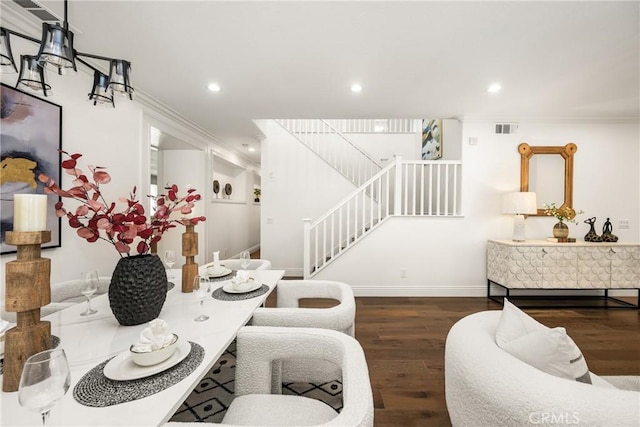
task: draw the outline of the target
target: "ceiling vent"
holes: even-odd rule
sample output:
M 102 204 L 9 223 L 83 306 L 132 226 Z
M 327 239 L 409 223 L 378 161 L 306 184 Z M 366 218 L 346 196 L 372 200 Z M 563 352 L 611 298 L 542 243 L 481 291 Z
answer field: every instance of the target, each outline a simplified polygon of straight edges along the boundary
M 513 134 L 517 133 L 518 125 L 519 124 L 507 123 L 498 123 L 496 124 L 495 125 L 495 133 L 498 134 Z
M 49 10 L 40 5 L 34 1 L 30 0 L 13 0 L 16 4 L 23 8 L 35 16 L 42 21 L 47 22 L 62 22 L 63 19 L 55 15 Z

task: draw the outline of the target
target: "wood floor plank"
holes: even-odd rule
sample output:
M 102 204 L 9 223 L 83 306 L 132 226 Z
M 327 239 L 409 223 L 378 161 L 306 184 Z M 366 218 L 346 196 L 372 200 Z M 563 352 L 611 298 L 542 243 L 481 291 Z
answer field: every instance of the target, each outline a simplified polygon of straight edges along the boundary
M 376 427 L 407 427 L 450 426 L 450 421 L 445 401 L 444 366 L 444 350 L 448 331 L 455 322 L 469 314 L 486 310 L 502 310 L 502 305 L 485 298 L 453 298 L 445 297 L 431 298 L 409 297 L 357 297 L 356 302 L 356 337 L 363 347 L 368 364 L 373 392 Z M 548 327 L 563 326 L 582 351 L 590 370 L 600 375 L 640 375 L 640 312 L 636 310 L 620 310 L 548 308 L 523 310 Z M 325 300 L 316 305 L 313 300 L 305 301 L 305 306 L 328 306 Z M 267 304 L 271 306 L 275 301 L 271 296 Z

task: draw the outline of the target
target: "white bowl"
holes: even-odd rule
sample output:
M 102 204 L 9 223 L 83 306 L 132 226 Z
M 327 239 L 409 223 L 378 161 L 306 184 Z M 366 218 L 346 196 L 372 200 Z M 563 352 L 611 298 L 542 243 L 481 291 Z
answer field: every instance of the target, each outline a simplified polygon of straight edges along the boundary
M 170 344 L 160 349 L 146 352 L 142 352 L 134 350 L 135 345 L 130 346 L 131 359 L 137 364 L 141 366 L 150 366 L 155 365 L 164 361 L 171 357 L 177 348 L 178 338 L 177 334 L 173 334 L 173 339 Z

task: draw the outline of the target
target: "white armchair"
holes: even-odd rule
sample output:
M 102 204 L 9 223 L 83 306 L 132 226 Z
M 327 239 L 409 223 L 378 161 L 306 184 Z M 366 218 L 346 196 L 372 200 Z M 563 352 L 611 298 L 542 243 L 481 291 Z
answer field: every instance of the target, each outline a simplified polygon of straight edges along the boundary
M 86 299 L 81 292 L 84 282 L 81 278 L 57 283 L 51 283 L 51 302 L 41 308 L 41 316 L 43 317 L 61 310 L 65 309 L 78 303 L 86 301 Z M 111 276 L 100 276 L 100 284 L 94 296 L 102 295 L 108 292 Z M 12 313 L 4 311 L 4 302 L 2 302 L 1 313 L 1 319 L 16 323 L 16 313 Z
M 354 339 L 337 331 L 309 328 L 243 327 L 237 335 L 237 361 L 236 368 L 235 397 L 224 417 L 221 425 L 266 426 L 373 426 L 373 400 L 366 360 L 361 345 Z M 339 414 L 328 405 L 320 401 L 300 396 L 272 394 L 273 382 L 278 380 L 272 377 L 272 363 L 283 358 L 320 358 L 340 366 L 343 373 L 343 408 Z M 202 423 L 179 423 L 171 422 L 166 425 L 175 427 L 202 426 Z
M 260 326 L 308 327 L 329 329 L 345 333 L 350 336 L 354 336 L 355 314 L 355 300 L 352 289 L 348 284 L 342 282 L 314 280 L 280 280 L 276 286 L 277 298 L 277 308 L 259 308 L 255 310 L 250 325 Z M 314 360 L 282 360 L 281 373 L 283 382 L 301 382 L 322 383 L 340 379 L 340 369 L 330 362 Z M 299 308 L 300 299 L 315 298 L 333 299 L 339 301 L 338 305 L 328 308 Z

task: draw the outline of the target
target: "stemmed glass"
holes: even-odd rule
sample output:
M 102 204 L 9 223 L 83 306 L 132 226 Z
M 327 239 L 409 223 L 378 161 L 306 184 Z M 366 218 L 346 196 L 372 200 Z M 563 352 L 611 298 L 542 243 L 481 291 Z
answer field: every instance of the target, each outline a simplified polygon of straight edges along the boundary
M 91 272 L 87 272 L 83 274 L 83 278 L 84 282 L 81 292 L 87 299 L 87 306 L 85 311 L 80 314 L 83 316 L 88 316 L 96 313 L 98 311 L 91 308 L 91 298 L 94 293 L 98 290 L 99 284 L 99 278 L 97 272 L 93 271 Z
M 249 267 L 250 263 L 250 255 L 249 251 L 242 251 L 240 254 L 240 265 L 243 270 L 245 270 Z
M 209 316 L 204 314 L 204 309 L 203 305 L 204 301 L 209 295 L 210 287 L 210 283 L 208 278 L 204 276 L 195 276 L 193 286 L 193 290 L 195 297 L 199 300 L 200 310 L 200 315 L 193 320 L 200 322 L 209 319 Z
M 164 253 L 164 261 L 167 266 L 168 266 L 169 274 L 169 280 L 173 280 L 174 279 L 172 271 L 172 267 L 176 261 L 176 256 L 175 251 L 171 250 L 166 250 Z
M 18 393 L 18 398 L 20 405 L 34 411 L 41 413 L 43 426 L 45 426 L 51 409 L 57 401 L 65 395 L 70 386 L 70 372 L 64 349 L 53 349 L 41 352 L 31 356 L 26 361 L 21 376 Z

